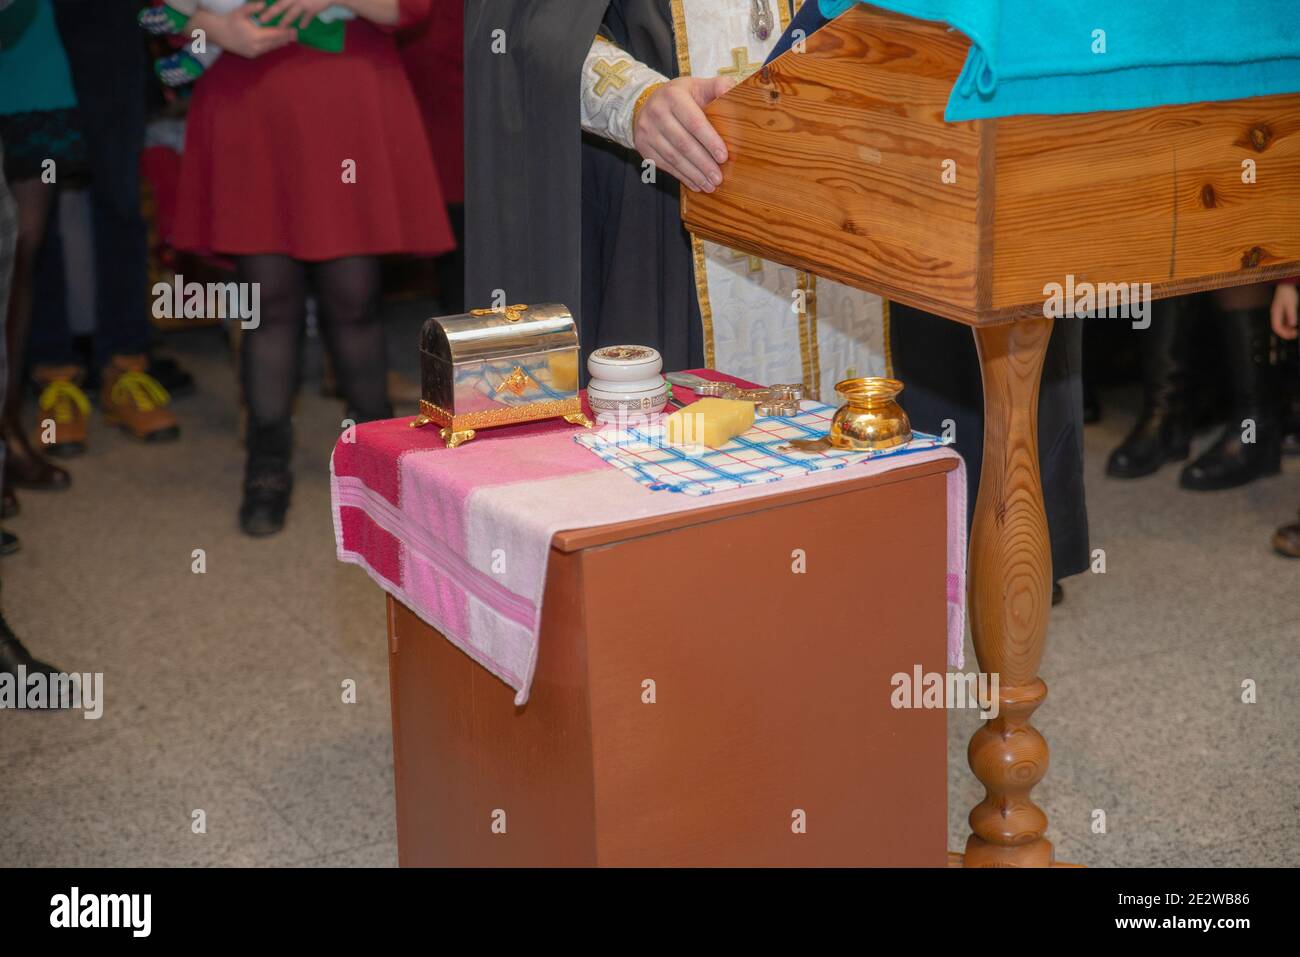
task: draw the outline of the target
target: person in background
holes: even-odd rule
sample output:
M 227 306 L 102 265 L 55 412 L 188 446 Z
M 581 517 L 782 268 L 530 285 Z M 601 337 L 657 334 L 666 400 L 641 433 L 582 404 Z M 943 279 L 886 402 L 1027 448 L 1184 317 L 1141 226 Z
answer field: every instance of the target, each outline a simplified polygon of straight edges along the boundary
M 1121 443 L 1110 452 L 1105 471 L 1111 478 L 1130 479 L 1153 474 L 1167 463 L 1184 461 L 1189 457 L 1193 432 L 1191 405 L 1192 353 L 1195 296 L 1182 295 L 1151 302 L 1150 327 L 1137 331 L 1142 393 L 1142 405 L 1137 419 Z
M 157 35 L 175 33 L 199 10 L 220 14 L 229 12 L 242 5 L 246 0 L 170 0 L 159 5 L 149 7 L 139 13 L 138 22 L 147 32 Z M 182 86 L 194 82 L 223 52 L 213 43 L 200 51 L 185 46 L 156 61 L 153 67 L 161 82 L 168 86 Z M 341 21 L 355 17 L 351 11 L 337 5 L 325 9 L 312 22 L 298 30 L 298 41 L 328 49 L 337 49 L 341 44 L 343 30 Z
M 730 0 L 685 5 L 639 0 L 483 0 L 466 6 L 465 83 L 467 302 L 565 302 L 573 308 L 583 350 L 629 342 L 657 349 L 668 371 L 708 366 L 760 384 L 802 382 L 807 397 L 835 402 L 835 381 L 886 372 L 888 349 L 880 297 L 688 234 L 681 218 L 681 190 L 711 192 L 721 183 L 728 150 L 704 109 L 767 56 L 780 35 L 778 25 L 794 14 L 790 0 Z M 709 56 L 687 54 L 695 43 L 708 43 Z
M 1209 319 L 1221 341 L 1222 362 L 1229 391 L 1225 425 L 1216 441 L 1180 472 L 1179 486 L 1196 492 L 1234 488 L 1279 471 L 1282 445 L 1282 419 L 1276 370 L 1271 361 L 1269 337 L 1269 285 L 1255 284 L 1221 289 L 1207 294 L 1214 313 Z M 1135 478 L 1151 474 L 1167 463 L 1188 458 L 1194 426 L 1192 411 L 1193 296 L 1180 296 L 1154 303 L 1151 328 L 1140 333 L 1144 403 L 1138 421 L 1108 459 L 1107 474 L 1116 478 Z M 1246 437 L 1242 424 L 1246 419 L 1254 423 L 1254 435 Z
M 1272 331 L 1281 339 L 1294 341 L 1300 333 L 1300 292 L 1295 281 L 1278 283 L 1274 293 L 1270 314 Z M 1281 526 L 1275 533 L 1272 540 L 1273 547 L 1279 554 L 1293 558 L 1300 558 L 1300 521 Z
M 6 143 L 5 173 L 17 209 L 18 227 L 7 313 L 7 381 L 0 427 L 7 453 L 4 466 L 4 515 L 13 516 L 19 510 L 13 487 L 59 491 L 71 485 L 69 473 L 55 466 L 34 447 L 21 423 L 21 380 L 24 352 L 33 312 L 35 265 L 58 193 L 59 184 L 73 180 L 85 167 L 85 146 L 78 125 L 76 99 L 50 0 L 15 0 L 0 15 L 0 138 Z
M 420 108 L 457 247 L 439 257 L 436 263 L 439 305 L 445 315 L 465 312 L 464 291 L 464 126 L 463 97 L 464 3 L 460 0 L 433 0 L 433 15 L 399 33 L 399 49 L 413 91 Z
M 324 336 L 347 406 L 347 418 L 358 422 L 389 417 L 384 331 L 376 311 L 382 254 L 437 255 L 453 246 L 436 173 L 415 100 L 399 59 L 393 32 L 427 18 L 431 0 L 350 0 L 342 5 L 357 15 L 346 23 L 342 52 L 326 52 L 299 44 L 295 31 L 332 5 L 328 0 L 277 0 L 271 4 L 253 3 L 225 14 L 196 13 L 184 30 L 202 29 L 225 53 L 196 81 L 187 124 L 174 237 L 177 249 L 234 256 L 240 282 L 258 290 L 259 324 L 243 333 L 240 352 L 242 386 L 247 412 L 247 458 L 239 519 L 242 530 L 253 537 L 273 534 L 283 527 L 291 495 L 292 408 L 298 385 L 308 283 L 315 285 Z
M 0 141 L 0 397 L 4 394 L 7 383 L 7 363 L 5 333 L 10 284 L 12 276 L 18 229 L 16 205 L 8 188 L 3 169 L 3 143 Z M 0 556 L 11 554 L 19 550 L 20 542 L 17 536 L 4 529 L 0 529 Z M 0 442 L 0 473 L 3 469 L 5 456 L 4 444 Z M 0 0 L 0 12 L 12 4 L 13 0 Z M 0 623 L 4 619 L 0 613 Z M 7 626 L 3 629 L 8 635 Z
M 6 324 L 10 288 L 18 237 L 18 219 L 16 205 L 10 192 L 4 172 L 4 138 L 0 135 L 0 395 L 4 395 L 7 387 Z M 20 667 L 29 675 L 37 673 L 51 674 L 57 671 L 54 667 L 35 659 L 13 631 L 5 618 L 0 603 L 0 673 L 18 676 Z M 17 37 L 16 26 L 11 34 L 6 34 L 4 20 L 8 8 L 12 8 L 14 0 L 0 0 L 0 43 L 11 44 Z M 0 468 L 5 457 L 4 445 L 0 443 Z M 0 598 L 4 597 L 0 580 Z
M 1270 287 L 1265 283 L 1217 289 L 1212 297 L 1219 314 L 1213 320 L 1220 332 L 1229 387 L 1228 418 L 1217 441 L 1181 470 L 1179 486 L 1192 491 L 1209 491 L 1237 487 L 1281 470 L 1281 411 L 1277 372 L 1272 360 L 1269 335 Z M 1253 422 L 1253 435 L 1247 435 L 1242 423 Z
M 150 334 L 147 298 L 147 230 L 140 204 L 140 155 L 144 145 L 146 52 L 136 18 L 137 0 L 54 0 L 54 9 L 80 111 L 81 128 L 87 145 L 93 257 L 95 266 L 93 364 L 101 373 L 99 403 L 105 419 L 141 441 L 162 442 L 178 439 L 181 427 L 170 407 L 171 395 L 151 372 L 148 350 Z M 40 390 L 37 419 L 56 421 L 54 451 L 69 455 L 82 450 L 86 441 L 90 404 L 82 390 L 86 378 L 68 326 L 61 237 L 55 228 L 44 244 L 39 285 L 41 308 L 28 357 Z

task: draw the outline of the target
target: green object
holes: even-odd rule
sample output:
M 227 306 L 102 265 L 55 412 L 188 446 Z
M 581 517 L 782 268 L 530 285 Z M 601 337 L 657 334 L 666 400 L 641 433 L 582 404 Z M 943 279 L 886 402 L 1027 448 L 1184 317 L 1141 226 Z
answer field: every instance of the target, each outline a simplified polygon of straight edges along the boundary
M 346 21 L 340 20 L 325 22 L 319 19 L 314 19 L 304 28 L 297 28 L 298 43 L 326 52 L 339 53 L 344 49 L 344 38 Z M 257 21 L 263 26 L 275 26 L 281 18 L 277 17 L 275 21 Z
M 188 22 L 190 17 L 168 5 L 164 5 L 161 9 L 169 22 L 173 33 L 181 33 Z
M 160 81 L 165 85 L 174 87 L 185 85 L 194 81 L 204 72 L 204 66 L 192 55 L 182 49 L 175 54 L 156 60 L 154 64 L 154 70 Z
M 318 17 L 305 27 L 297 29 L 297 40 L 302 44 L 325 52 L 338 53 L 343 51 L 346 20 L 321 21 Z M 164 6 L 168 19 L 173 24 L 173 33 L 182 33 L 190 17 L 169 6 Z M 256 21 L 262 26 L 275 26 L 283 16 L 271 21 Z

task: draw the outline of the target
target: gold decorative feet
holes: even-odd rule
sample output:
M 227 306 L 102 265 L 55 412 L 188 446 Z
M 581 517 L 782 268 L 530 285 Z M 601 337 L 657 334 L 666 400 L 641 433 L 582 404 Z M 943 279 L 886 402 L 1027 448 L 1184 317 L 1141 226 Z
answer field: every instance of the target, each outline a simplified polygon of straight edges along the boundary
M 455 429 L 449 426 L 443 426 L 439 433 L 448 448 L 454 448 L 474 438 L 476 434 L 475 429 Z M 594 423 L 580 411 L 563 415 L 564 420 L 572 424 L 593 429 Z M 429 424 L 437 424 L 439 420 L 422 413 L 409 422 L 410 428 L 419 428 Z M 555 413 L 542 416 L 524 416 L 512 421 L 526 422 L 536 418 L 551 418 Z M 452 416 L 452 421 L 463 420 L 471 416 Z M 486 425 L 508 424 L 506 422 L 499 422 L 487 421 Z M 483 415 L 475 412 L 474 416 Z
M 475 430 L 471 429 L 456 431 L 445 427 L 440 430 L 440 435 L 444 441 L 447 448 L 454 448 L 474 438 L 476 434 Z

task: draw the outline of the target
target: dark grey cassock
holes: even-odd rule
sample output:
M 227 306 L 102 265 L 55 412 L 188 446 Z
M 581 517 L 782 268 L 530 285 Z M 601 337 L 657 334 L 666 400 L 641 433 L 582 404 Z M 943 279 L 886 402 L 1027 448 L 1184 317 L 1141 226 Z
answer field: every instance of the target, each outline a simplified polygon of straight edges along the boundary
M 600 31 L 635 58 L 671 78 L 677 75 L 670 1 L 664 0 L 477 0 L 467 6 L 465 44 L 466 210 L 466 303 L 471 306 L 487 306 L 495 290 L 502 290 L 511 303 L 563 302 L 575 311 L 584 352 L 605 345 L 629 343 L 653 346 L 662 353 L 667 371 L 704 366 L 703 338 L 689 238 L 680 220 L 678 181 L 661 172 L 653 184 L 642 183 L 641 158 L 623 147 L 583 133 L 580 124 L 580 71 L 595 34 Z M 505 44 L 505 53 L 492 53 L 494 38 Z

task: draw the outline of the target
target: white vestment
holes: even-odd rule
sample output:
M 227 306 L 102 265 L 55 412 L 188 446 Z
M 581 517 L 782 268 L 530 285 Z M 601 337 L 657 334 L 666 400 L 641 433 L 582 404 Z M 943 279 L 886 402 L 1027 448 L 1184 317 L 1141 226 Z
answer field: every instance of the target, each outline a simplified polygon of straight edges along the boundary
M 697 294 L 703 326 L 706 365 L 760 384 L 802 382 L 808 395 L 833 405 L 842 404 L 833 391 L 835 383 L 847 377 L 888 375 L 886 322 L 881 297 L 692 236 Z M 672 0 L 678 67 L 682 75 L 704 76 L 729 75 L 742 79 L 758 69 L 787 26 L 799 0 L 765 0 L 776 22 L 766 38 L 760 39 L 753 28 L 753 0 Z M 666 78 L 634 60 L 607 40 L 597 38 L 583 68 L 582 127 L 632 148 L 633 107 L 644 87 Z

